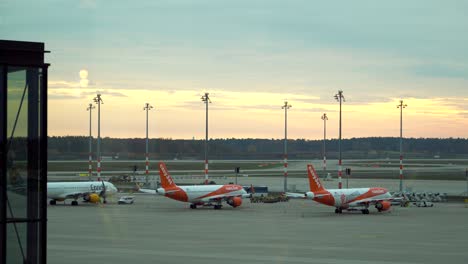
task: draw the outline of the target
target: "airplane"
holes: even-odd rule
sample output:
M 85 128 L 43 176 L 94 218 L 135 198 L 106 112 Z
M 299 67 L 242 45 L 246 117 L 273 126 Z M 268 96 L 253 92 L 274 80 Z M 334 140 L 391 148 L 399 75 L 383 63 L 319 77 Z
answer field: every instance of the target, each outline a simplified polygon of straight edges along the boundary
M 391 207 L 391 201 L 399 199 L 393 197 L 388 191 L 387 189 L 379 187 L 365 188 L 335 189 L 325 189 L 320 180 L 313 166 L 308 163 L 307 167 L 310 190 L 303 195 L 305 199 L 311 199 L 319 203 L 335 207 L 335 213 L 341 214 L 343 210 L 352 211 L 360 210 L 364 214 L 369 214 L 369 206 L 373 205 L 380 212 L 389 210 Z
M 234 208 L 240 206 L 242 203 L 242 198 L 248 198 L 252 196 L 246 192 L 242 186 L 233 184 L 221 185 L 201 185 L 181 186 L 177 186 L 167 170 L 166 164 L 160 161 L 159 167 L 161 187 L 156 190 L 146 189 L 139 189 L 141 192 L 161 195 L 178 201 L 190 203 L 190 208 L 195 209 L 199 206 L 212 206 L 216 209 L 221 209 L 223 201 Z
M 47 195 L 50 200 L 49 205 L 56 205 L 56 201 L 64 201 L 67 199 L 74 199 L 71 203 L 72 207 L 78 205 L 78 200 L 81 196 L 84 202 L 96 203 L 101 202 L 101 198 L 103 198 L 103 203 L 107 203 L 106 197 L 117 193 L 117 189 L 112 183 L 105 181 L 97 182 L 99 181 L 90 181 L 86 182 L 51 182 L 47 183 Z

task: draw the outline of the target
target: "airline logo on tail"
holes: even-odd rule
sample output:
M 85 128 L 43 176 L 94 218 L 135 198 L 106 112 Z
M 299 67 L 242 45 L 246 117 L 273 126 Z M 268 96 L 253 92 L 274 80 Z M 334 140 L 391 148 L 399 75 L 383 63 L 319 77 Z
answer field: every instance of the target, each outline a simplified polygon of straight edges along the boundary
M 323 188 L 315 170 L 311 164 L 307 165 L 308 169 L 309 180 L 310 182 L 310 187 L 311 191 L 315 191 Z M 314 185 L 315 182 L 315 187 Z
M 159 165 L 160 169 L 160 173 L 162 184 L 166 185 L 163 183 L 164 179 L 165 179 L 168 186 L 176 185 L 175 184 L 173 180 L 169 174 L 166 167 L 164 163 L 160 163 Z

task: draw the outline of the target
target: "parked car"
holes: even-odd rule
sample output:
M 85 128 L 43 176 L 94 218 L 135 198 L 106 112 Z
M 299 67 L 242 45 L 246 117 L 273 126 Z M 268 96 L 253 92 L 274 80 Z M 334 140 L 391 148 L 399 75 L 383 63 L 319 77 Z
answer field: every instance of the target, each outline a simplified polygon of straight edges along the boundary
M 433 203 L 428 201 L 421 201 L 415 204 L 417 205 L 415 206 L 420 207 L 433 207 Z
M 133 204 L 135 199 L 135 196 L 124 196 L 120 197 L 120 198 L 118 202 L 118 204 Z

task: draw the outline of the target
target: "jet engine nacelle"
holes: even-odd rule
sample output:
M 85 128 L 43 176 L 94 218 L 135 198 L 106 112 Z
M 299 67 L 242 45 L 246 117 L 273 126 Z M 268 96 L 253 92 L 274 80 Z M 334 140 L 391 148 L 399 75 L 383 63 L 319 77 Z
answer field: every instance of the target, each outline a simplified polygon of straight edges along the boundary
M 98 194 L 94 193 L 90 194 L 88 196 L 88 202 L 92 203 L 96 203 L 100 202 L 100 198 Z
M 230 206 L 235 207 L 237 207 L 241 205 L 242 203 L 242 198 L 240 197 L 234 197 L 230 199 L 227 202 Z
M 306 192 L 305 195 L 305 197 L 308 199 L 314 199 L 315 195 L 314 193 L 309 191 L 310 192 Z
M 380 211 L 386 211 L 390 209 L 391 207 L 391 202 L 387 201 L 383 201 L 376 203 L 375 208 L 379 210 Z

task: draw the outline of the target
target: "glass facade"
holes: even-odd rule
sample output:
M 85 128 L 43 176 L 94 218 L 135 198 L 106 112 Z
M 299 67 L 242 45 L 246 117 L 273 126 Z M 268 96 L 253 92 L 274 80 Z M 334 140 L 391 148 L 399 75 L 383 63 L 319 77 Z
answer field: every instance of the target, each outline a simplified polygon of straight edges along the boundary
M 46 153 L 47 139 L 47 96 L 47 69 L 48 65 L 43 63 L 43 57 L 44 51 L 42 43 L 0 41 L 0 125 L 0 222 L 0 263 L 46 263 L 46 213 L 47 157 Z

